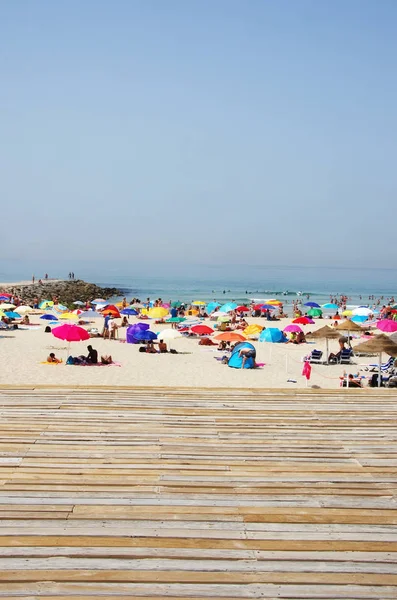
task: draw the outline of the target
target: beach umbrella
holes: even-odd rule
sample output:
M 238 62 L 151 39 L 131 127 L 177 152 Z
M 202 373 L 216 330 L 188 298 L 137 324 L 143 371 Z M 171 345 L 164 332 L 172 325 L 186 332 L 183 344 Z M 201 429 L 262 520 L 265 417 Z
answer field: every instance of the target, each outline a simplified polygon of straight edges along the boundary
M 214 331 L 213 329 L 206 325 L 194 325 L 191 329 L 192 332 L 197 334 L 200 335 L 210 335 L 215 332 Z
M 292 323 L 306 325 L 310 324 L 314 324 L 314 320 L 310 318 L 303 316 L 304 317 L 299 317 L 293 320 Z
M 13 319 L 17 319 L 21 318 L 21 315 L 19 313 L 12 311 L 6 311 L 5 314 L 6 317 Z
M 226 315 L 222 315 L 224 316 L 218 316 L 217 321 L 217 322 L 221 323 L 225 322 L 229 322 L 230 320 L 230 316 Z
M 261 310 L 276 310 L 278 307 L 276 305 L 270 304 L 263 304 L 258 308 Z
M 337 305 L 333 303 L 327 303 L 322 305 L 322 308 L 328 310 L 337 310 L 339 308 L 338 305 Z
M 216 302 L 212 302 L 207 305 L 207 313 L 209 314 L 213 312 L 218 308 L 219 308 L 220 304 L 221 303 Z
M 319 308 L 312 308 L 308 310 L 307 315 L 311 317 L 318 317 L 322 316 L 322 310 Z
M 379 320 L 376 325 L 377 329 L 381 330 L 381 331 L 389 333 L 393 333 L 397 331 L 397 322 L 389 319 L 382 319 L 384 320 Z
M 3 310 L 11 310 L 15 308 L 15 305 L 10 303 L 4 303 L 0 304 L 0 309 Z
M 62 311 L 63 312 L 68 310 L 68 307 L 61 304 L 60 304 L 53 306 L 53 309 L 60 311 Z
M 138 311 L 132 308 L 126 308 L 121 311 L 121 313 L 122 315 L 135 316 L 139 314 Z
M 192 304 L 194 306 L 205 306 L 206 304 L 206 302 L 199 300 L 195 300 L 197 301 L 193 301 Z
M 349 332 L 354 331 L 362 331 L 362 329 L 359 324 L 351 320 L 346 320 L 336 325 L 335 330 L 341 331 L 345 331 Z
M 102 315 L 107 316 L 107 315 L 112 316 L 115 318 L 120 318 L 120 313 L 118 309 L 118 308 L 113 305 L 107 305 L 102 312 Z
M 235 303 L 226 303 L 220 307 L 219 310 L 221 312 L 227 313 L 232 311 L 236 309 L 238 305 Z
M 369 315 L 373 313 L 372 309 L 371 309 L 367 307 L 359 307 L 354 309 L 353 308 L 352 312 L 354 316 L 364 316 L 368 317 Z
M 366 316 L 356 315 L 352 317 L 351 316 L 351 321 L 357 323 L 364 323 L 369 318 Z
M 54 305 L 54 302 L 49 300 L 44 300 L 39 304 L 39 308 L 41 309 L 45 309 L 49 307 Z
M 281 330 L 277 328 L 267 328 L 263 329 L 259 337 L 260 342 L 283 343 L 287 341 L 285 336 Z
M 22 306 L 18 306 L 17 309 L 18 313 L 23 314 L 27 313 L 31 311 L 32 311 L 32 307 L 31 307 L 27 305 L 20 305 Z
M 59 317 L 59 319 L 66 320 L 77 320 L 79 319 L 79 315 L 69 312 L 65 312 L 67 313 L 62 313 Z
M 239 306 L 235 309 L 237 313 L 238 312 L 248 312 L 251 310 L 246 306 L 240 305 L 242 306 Z
M 186 318 L 184 317 L 172 317 L 168 319 L 165 321 L 168 323 L 180 323 L 186 320 Z
M 72 303 L 77 306 L 81 306 L 85 305 L 85 303 L 81 301 L 76 301 Z
M 353 311 L 348 309 L 342 312 L 342 316 L 344 316 L 348 317 L 353 316 Z
M 297 333 L 302 332 L 302 330 L 299 326 L 299 325 L 294 324 L 290 324 L 285 327 L 283 331 L 286 332 L 290 332 Z
M 78 342 L 90 339 L 89 333 L 83 328 L 73 324 L 63 324 L 63 325 L 55 327 L 52 329 L 51 333 L 57 338 L 68 342 L 67 352 L 67 356 L 69 356 L 70 350 L 70 342 Z
M 169 328 L 161 331 L 157 332 L 157 335 L 158 339 L 169 340 L 181 339 L 184 336 L 178 330 Z
M 381 385 L 381 375 L 382 355 L 383 351 L 393 357 L 397 357 L 397 344 L 391 340 L 387 335 L 381 334 L 382 335 L 375 336 L 369 340 L 365 342 L 359 344 L 352 349 L 355 353 L 378 354 L 379 363 L 378 364 L 378 387 L 382 386 Z
M 326 359 L 328 364 L 329 350 L 328 343 L 330 339 L 339 339 L 340 335 L 338 331 L 327 326 L 323 326 L 323 327 L 307 335 L 308 338 L 321 339 L 326 339 Z
M 179 301 L 173 301 L 175 302 L 171 302 L 171 307 L 174 308 L 179 308 L 181 306 L 181 302 Z
M 244 334 L 250 336 L 256 335 L 260 334 L 263 329 L 263 327 L 258 324 L 252 324 L 248 326 L 243 330 L 243 332 Z
M 149 330 L 138 330 L 134 332 L 133 337 L 136 341 L 151 341 L 157 339 L 157 334 Z
M 55 315 L 49 314 L 45 314 L 41 316 L 40 319 L 44 320 L 53 321 L 58 321 L 58 319 Z
M 101 314 L 93 310 L 89 310 L 85 311 L 82 311 L 78 313 L 78 318 L 81 319 L 90 319 L 101 318 L 102 316 Z
M 5 301 L 9 300 L 9 297 L 5 295 L 0 295 L 0 301 Z
M 246 337 L 243 335 L 238 333 L 232 332 L 225 332 L 215 336 L 214 339 L 221 341 L 232 342 L 246 341 Z
M 168 310 L 162 307 L 155 307 L 150 309 L 149 308 L 148 315 L 150 318 L 159 319 L 163 318 L 169 314 Z
M 92 301 L 91 300 L 91 304 L 101 304 L 105 303 L 106 305 L 106 301 L 107 300 L 98 298 L 96 299 Z
M 320 308 L 320 305 L 315 302 L 310 302 L 312 301 L 305 303 L 304 306 L 307 306 L 313 308 Z

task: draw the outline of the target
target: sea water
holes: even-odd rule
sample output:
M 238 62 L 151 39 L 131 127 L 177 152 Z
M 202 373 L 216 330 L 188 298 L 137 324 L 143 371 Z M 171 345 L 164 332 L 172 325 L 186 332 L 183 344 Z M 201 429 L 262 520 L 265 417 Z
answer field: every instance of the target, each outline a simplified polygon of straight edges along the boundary
M 397 269 L 344 268 L 340 267 L 207 265 L 136 265 L 133 260 L 131 263 L 83 263 L 71 266 L 76 277 L 102 286 L 119 287 L 127 298 L 136 297 L 142 300 L 160 298 L 164 301 L 175 300 L 190 302 L 196 300 L 224 302 L 234 300 L 239 304 L 255 299 L 277 298 L 288 304 L 299 297 L 305 302 L 308 296 L 320 305 L 329 301 L 331 296 L 342 294 L 348 295 L 350 304 L 365 304 L 372 303 L 368 298 L 372 295 L 386 299 L 392 296 L 397 297 Z M 33 268 L 37 280 L 45 275 L 36 268 L 19 263 L 14 265 L 8 264 L 0 266 L 0 281 L 10 281 L 27 280 L 31 278 Z M 68 279 L 68 272 L 63 265 L 49 265 L 46 270 L 51 278 Z

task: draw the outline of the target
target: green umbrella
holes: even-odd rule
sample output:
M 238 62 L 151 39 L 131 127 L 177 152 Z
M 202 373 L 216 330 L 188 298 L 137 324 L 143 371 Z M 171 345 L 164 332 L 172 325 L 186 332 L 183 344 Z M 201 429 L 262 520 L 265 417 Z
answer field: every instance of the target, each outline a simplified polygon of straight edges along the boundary
M 171 303 L 171 307 L 175 308 L 179 308 L 181 306 L 181 302 L 179 301 L 175 301 Z
M 317 317 L 322 316 L 322 310 L 318 308 L 311 308 L 307 313 L 308 316 Z
M 178 323 L 182 322 L 186 320 L 184 317 L 171 317 L 171 318 L 166 320 L 167 323 Z

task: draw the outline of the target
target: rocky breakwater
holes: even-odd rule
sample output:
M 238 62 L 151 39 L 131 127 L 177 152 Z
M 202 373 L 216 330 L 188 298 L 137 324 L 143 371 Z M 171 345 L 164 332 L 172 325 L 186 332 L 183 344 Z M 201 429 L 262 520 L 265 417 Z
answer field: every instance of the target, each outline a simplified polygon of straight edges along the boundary
M 97 298 L 107 299 L 111 297 L 124 295 L 122 291 L 116 288 L 102 287 L 80 280 L 64 281 L 60 280 L 54 281 L 47 280 L 46 282 L 24 285 L 11 285 L 2 291 L 7 291 L 22 298 L 24 303 L 32 304 L 36 297 L 39 301 L 46 299 L 51 300 L 56 297 L 61 304 L 72 306 L 73 302 L 79 300 L 83 302 Z

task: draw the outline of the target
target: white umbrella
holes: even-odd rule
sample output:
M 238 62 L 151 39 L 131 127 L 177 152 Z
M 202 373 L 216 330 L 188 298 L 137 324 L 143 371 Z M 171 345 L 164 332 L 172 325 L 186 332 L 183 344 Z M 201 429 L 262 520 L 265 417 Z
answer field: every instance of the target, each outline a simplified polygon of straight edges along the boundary
M 358 307 L 352 311 L 353 315 L 358 316 L 368 316 L 373 313 L 373 310 L 367 307 Z
M 78 306 L 83 306 L 85 303 L 81 301 L 76 301 L 72 303 L 75 305 Z
M 158 340 L 167 340 L 169 343 L 171 340 L 175 340 L 180 339 L 184 337 L 178 330 L 169 328 L 168 329 L 164 329 L 163 331 L 158 332 L 157 337 Z
M 79 315 L 79 319 L 82 318 L 86 319 L 88 318 L 92 319 L 93 318 L 102 318 L 102 315 L 99 313 L 93 310 L 86 310 L 88 311 L 81 312 Z
M 0 305 L 0 310 L 11 310 L 15 308 L 15 305 L 10 303 L 3 303 L 1 304 Z
M 32 307 L 25 305 L 21 305 L 23 306 L 18 306 L 18 308 L 17 310 L 19 314 L 24 314 L 32 311 L 33 310 Z

